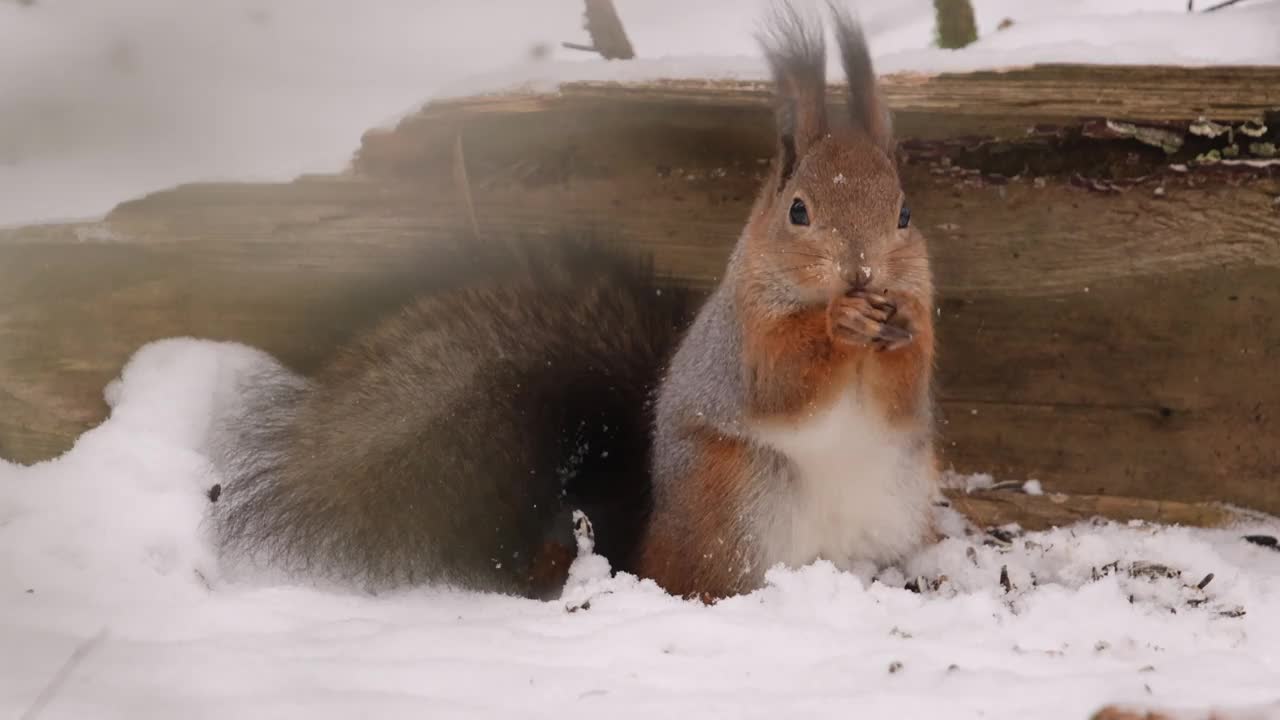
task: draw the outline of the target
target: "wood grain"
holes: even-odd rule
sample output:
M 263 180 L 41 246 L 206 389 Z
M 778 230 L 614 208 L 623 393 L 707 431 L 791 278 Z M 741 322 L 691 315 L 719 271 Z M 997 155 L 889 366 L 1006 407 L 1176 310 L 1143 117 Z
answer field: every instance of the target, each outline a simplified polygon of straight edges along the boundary
M 1183 707 L 1179 708 L 1127 705 L 1107 705 L 1090 716 L 1090 720 L 1272 720 L 1280 715 L 1280 701 L 1250 705 L 1224 704 L 1211 708 L 1200 707 L 1192 708 Z
M 1038 531 L 1067 526 L 1083 521 L 1098 519 L 1122 522 L 1137 520 L 1155 524 L 1210 528 L 1225 527 L 1245 519 L 1243 515 L 1219 503 L 1192 503 L 1144 498 L 1103 495 L 1071 495 L 1052 493 L 1041 495 L 1029 495 L 1017 492 L 977 492 L 949 491 L 947 495 L 953 507 L 980 529 L 1016 524 L 1026 531 Z
M 901 137 L 951 137 L 969 134 L 995 137 L 1018 136 L 1031 124 L 1073 122 L 1089 117 L 1152 122 L 1179 122 L 1203 116 L 1223 121 L 1251 120 L 1280 107 L 1280 68 L 1268 66 L 1195 67 L 1049 64 L 969 73 L 899 73 L 882 76 L 881 83 Z M 602 102 L 648 107 L 662 105 L 678 107 L 769 108 L 771 87 L 765 82 L 726 80 L 668 80 L 637 83 L 599 82 L 564 82 L 552 93 L 502 94 L 434 101 L 405 122 L 450 116 L 542 112 L 565 106 L 595 106 Z M 828 101 L 834 105 L 843 102 L 844 89 L 833 84 Z

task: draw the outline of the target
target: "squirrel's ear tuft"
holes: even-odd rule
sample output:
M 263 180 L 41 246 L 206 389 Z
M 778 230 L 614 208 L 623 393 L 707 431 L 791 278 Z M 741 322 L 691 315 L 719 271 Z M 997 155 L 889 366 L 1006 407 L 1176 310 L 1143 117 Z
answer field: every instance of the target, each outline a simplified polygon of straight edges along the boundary
M 823 29 L 820 18 L 803 16 L 791 3 L 781 2 L 775 6 L 758 38 L 770 67 L 776 87 L 776 120 L 779 143 L 780 188 L 791 175 L 799 158 L 805 155 L 810 146 L 826 134 L 828 125 L 825 104 L 825 89 L 826 50 Z
M 848 85 L 850 119 L 854 127 L 865 131 L 877 145 L 889 152 L 893 149 L 894 141 L 889 112 L 881 94 L 864 33 L 860 25 L 845 8 L 837 4 L 836 0 L 827 0 L 835 21 L 842 62 Z

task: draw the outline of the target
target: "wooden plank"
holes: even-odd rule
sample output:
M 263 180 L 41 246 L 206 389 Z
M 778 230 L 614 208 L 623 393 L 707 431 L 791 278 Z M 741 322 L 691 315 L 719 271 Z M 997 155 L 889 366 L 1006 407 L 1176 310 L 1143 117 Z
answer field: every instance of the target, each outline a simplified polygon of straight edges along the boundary
M 1280 717 L 1280 701 L 1267 703 L 1247 705 L 1234 704 L 1222 705 L 1213 708 L 1199 707 L 1190 708 L 1186 707 L 1175 708 L 1152 706 L 1140 706 L 1129 704 L 1115 704 L 1105 706 L 1090 716 L 1090 720 L 1266 720 Z
M 25 462 L 48 458 L 68 448 L 75 436 L 104 417 L 103 388 L 140 344 L 165 337 L 193 335 L 218 340 L 236 340 L 265 348 L 305 372 L 352 331 L 402 304 L 410 295 L 427 251 L 414 231 L 400 231 L 394 218 L 381 224 L 375 215 L 350 217 L 335 213 L 325 194 L 332 189 L 320 184 L 308 188 L 296 185 L 190 188 L 195 204 L 130 221 L 0 232 L 0 457 Z M 360 212 L 361 183 L 346 185 L 352 212 Z M 208 215 L 220 216 L 223 222 L 205 223 Z M 245 190 L 262 205 L 247 204 Z M 361 238 L 371 238 L 372 252 Z
M 1280 68 L 1269 66 L 1232 66 L 1200 67 L 1046 64 L 969 73 L 894 73 L 881 76 L 881 86 L 894 112 L 931 112 L 1030 117 L 1054 115 L 1072 119 L 1092 115 L 1139 120 L 1178 120 L 1201 115 L 1227 120 L 1247 120 L 1280 105 Z M 424 111 L 455 112 L 461 110 L 474 113 L 525 111 L 581 100 L 641 103 L 647 105 L 666 102 L 684 105 L 769 106 L 771 87 L 766 81 L 673 79 L 636 82 L 564 82 L 551 92 L 514 92 L 433 101 Z M 833 102 L 842 98 L 845 89 L 833 83 L 830 92 Z
M 1015 523 L 1026 531 L 1041 531 L 1095 519 L 1123 522 L 1137 520 L 1155 524 L 1210 528 L 1224 527 L 1245 520 L 1247 516 L 1219 503 L 1190 503 L 1154 499 L 1104 495 L 1070 495 L 1060 494 L 1032 495 L 1015 492 L 981 492 L 947 491 L 947 497 L 953 507 L 979 528 L 997 528 Z
M 1280 68 L 1269 66 L 1176 67 L 1046 64 L 970 73 L 894 73 L 881 77 L 882 89 L 900 127 L 911 137 L 945 137 L 971 133 L 992 136 L 1015 135 L 1032 123 L 1073 122 L 1083 117 L 1106 117 L 1117 120 L 1181 121 L 1204 116 L 1223 121 L 1247 121 L 1280 107 Z M 770 85 L 759 81 L 678 79 L 638 82 L 566 82 L 551 92 L 516 92 L 434 101 L 408 120 L 437 120 L 445 116 L 547 111 L 561 106 L 610 104 L 671 105 L 684 107 L 767 108 L 770 104 Z M 831 85 L 829 103 L 839 104 L 846 92 L 838 85 Z
M 660 271 L 698 288 L 713 284 L 739 231 L 773 145 L 764 101 L 700 102 L 669 96 L 616 102 L 616 91 L 583 87 L 494 109 L 484 101 L 436 105 L 389 133 L 371 134 L 353 173 L 286 184 L 186 186 L 124 204 L 101 223 L 0 232 L 0 456 L 29 461 L 53 455 L 104 414 L 100 390 L 141 342 L 177 334 L 239 340 L 263 347 L 304 372 L 347 334 L 408 298 L 432 243 L 469 229 L 451 167 L 452 149 L 461 132 L 481 232 L 539 237 L 565 231 L 603 234 L 626 248 L 654 255 Z M 1040 176 L 993 176 L 990 146 L 907 146 L 903 178 L 915 216 L 930 238 L 941 299 L 940 393 L 945 461 L 959 471 L 1039 479 L 1049 488 L 1078 495 L 1147 498 L 1190 504 L 1218 500 L 1280 513 L 1280 387 L 1272 381 L 1280 351 L 1280 221 L 1280 180 L 1274 171 L 1171 170 L 1163 154 L 1130 140 L 1073 147 L 1073 155 Z M 1153 108 L 1182 90 L 1212 81 L 1169 78 L 1131 106 L 1167 119 L 1208 107 L 1240 119 L 1253 112 L 1238 88 L 1263 70 L 1249 70 L 1192 106 Z M 1143 179 L 1112 192 L 1094 192 L 1077 177 L 1112 179 L 1118 175 Z M 1033 160 L 1062 148 L 1003 143 L 999 152 Z M 1073 82 L 1042 68 L 1022 81 L 1042 87 Z M 972 97 L 963 111 L 940 110 L 930 133 L 972 108 Z M 1124 72 L 1101 73 L 1098 87 L 1121 87 Z M 1063 113 L 1086 114 L 1078 99 Z M 1275 84 L 1258 91 L 1268 103 Z

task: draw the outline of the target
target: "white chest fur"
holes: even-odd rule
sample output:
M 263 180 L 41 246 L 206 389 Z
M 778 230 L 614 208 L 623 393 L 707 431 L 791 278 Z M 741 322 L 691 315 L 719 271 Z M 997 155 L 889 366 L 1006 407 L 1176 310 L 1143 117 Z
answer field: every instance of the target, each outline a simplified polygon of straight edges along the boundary
M 797 423 L 758 430 L 757 438 L 790 459 L 790 477 L 769 505 L 774 509 L 760 520 L 759 534 L 765 568 L 780 562 L 796 568 L 822 557 L 845 570 L 860 562 L 886 563 L 896 561 L 919 546 L 931 518 L 934 482 L 930 460 L 907 432 L 890 427 L 886 421 L 860 403 L 854 391 L 848 391 L 826 410 Z

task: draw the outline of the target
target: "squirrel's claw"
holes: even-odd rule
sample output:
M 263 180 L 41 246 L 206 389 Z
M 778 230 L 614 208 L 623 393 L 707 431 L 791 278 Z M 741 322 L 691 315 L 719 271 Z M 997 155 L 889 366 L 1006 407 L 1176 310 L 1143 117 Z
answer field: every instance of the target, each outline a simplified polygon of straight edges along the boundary
M 909 331 L 903 328 L 887 324 L 882 326 L 881 331 L 873 341 L 876 348 L 881 351 L 890 350 L 896 350 L 906 346 L 910 343 L 913 337 Z
M 880 350 L 894 350 L 909 344 L 913 336 L 906 328 L 888 324 L 897 314 L 897 306 L 883 296 L 859 291 L 833 299 L 828 309 L 829 335 L 834 343 L 870 347 Z

